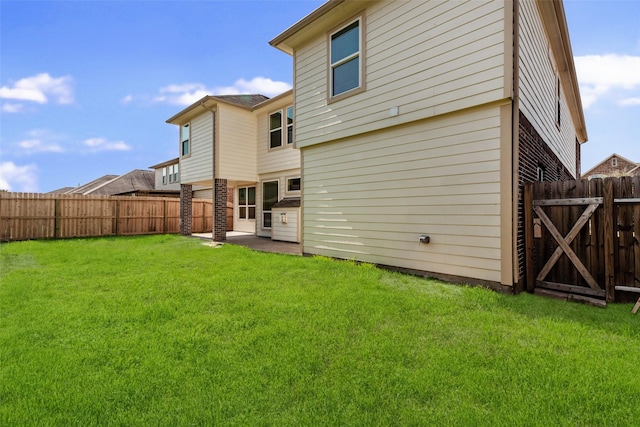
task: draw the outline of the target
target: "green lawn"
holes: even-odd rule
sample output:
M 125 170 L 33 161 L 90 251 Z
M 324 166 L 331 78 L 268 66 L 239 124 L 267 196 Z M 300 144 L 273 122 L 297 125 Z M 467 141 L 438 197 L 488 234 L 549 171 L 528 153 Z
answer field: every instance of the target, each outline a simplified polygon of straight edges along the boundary
M 605 309 L 527 295 L 512 296 L 382 271 L 371 266 L 333 260 L 260 253 L 231 245 L 215 248 L 204 246 L 199 240 L 174 236 L 141 237 L 9 243 L 0 247 L 0 425 L 274 425 L 281 426 L 462 425 L 619 426 L 640 424 L 640 316 L 630 314 L 631 304 L 611 305 Z

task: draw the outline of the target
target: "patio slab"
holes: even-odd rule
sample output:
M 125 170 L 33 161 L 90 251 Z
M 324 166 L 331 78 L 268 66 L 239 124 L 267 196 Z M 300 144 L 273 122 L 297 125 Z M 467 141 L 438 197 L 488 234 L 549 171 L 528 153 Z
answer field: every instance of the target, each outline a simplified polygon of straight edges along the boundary
M 279 253 L 295 255 L 302 255 L 302 247 L 300 244 L 291 242 L 275 241 L 269 238 L 256 236 L 255 234 L 238 232 L 227 232 L 225 243 L 243 246 L 256 250 L 266 252 Z M 192 236 L 211 241 L 212 239 L 212 233 L 201 233 L 197 234 L 193 234 Z

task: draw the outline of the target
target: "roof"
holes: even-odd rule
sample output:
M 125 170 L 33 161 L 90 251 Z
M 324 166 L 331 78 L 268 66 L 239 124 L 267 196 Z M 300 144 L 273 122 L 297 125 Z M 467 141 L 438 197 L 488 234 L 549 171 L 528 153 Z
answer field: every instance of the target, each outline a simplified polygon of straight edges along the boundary
M 112 180 L 105 183 L 99 187 L 82 194 L 105 195 L 110 195 L 133 191 L 136 190 L 149 190 L 154 189 L 155 181 L 155 171 L 137 169 L 117 177 Z
M 271 207 L 273 208 L 271 209 L 282 208 L 296 208 L 301 206 L 301 201 L 300 197 L 292 197 L 290 198 L 284 198 Z
M 75 188 L 76 187 L 65 187 L 61 188 L 47 192 L 50 194 L 65 194 L 69 192 Z
M 114 179 L 118 177 L 118 175 L 105 175 L 101 177 L 87 183 L 74 188 L 65 194 L 87 194 L 97 188 Z
M 207 95 L 187 107 L 170 118 L 166 120 L 166 123 L 173 124 L 182 124 L 180 119 L 189 113 L 193 113 L 209 111 L 218 103 L 223 103 L 246 109 L 251 110 L 253 106 L 257 105 L 269 99 L 270 98 L 259 94 L 243 94 L 241 95 L 219 95 L 217 96 Z
M 151 166 L 149 166 L 149 169 L 158 169 L 167 166 L 179 163 L 179 157 L 177 157 L 175 158 L 170 160 Z

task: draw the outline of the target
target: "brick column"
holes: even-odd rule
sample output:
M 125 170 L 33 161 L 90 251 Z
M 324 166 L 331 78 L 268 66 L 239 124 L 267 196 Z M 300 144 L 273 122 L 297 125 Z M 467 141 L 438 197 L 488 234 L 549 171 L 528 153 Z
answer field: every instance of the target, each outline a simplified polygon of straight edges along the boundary
M 214 198 L 213 239 L 214 241 L 221 242 L 226 240 L 226 235 L 227 219 L 226 215 L 227 203 L 227 180 L 225 179 L 216 178 L 214 188 Z
M 188 184 L 181 184 L 180 195 L 180 234 L 184 236 L 190 236 L 192 233 L 192 195 L 193 197 L 192 185 Z

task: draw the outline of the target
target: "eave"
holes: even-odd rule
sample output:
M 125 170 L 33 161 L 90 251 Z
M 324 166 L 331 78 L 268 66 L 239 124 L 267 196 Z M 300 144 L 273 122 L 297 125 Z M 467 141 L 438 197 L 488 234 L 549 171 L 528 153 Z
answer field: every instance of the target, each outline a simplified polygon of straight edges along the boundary
M 562 1 L 554 0 L 538 0 L 536 3 L 541 14 L 542 20 L 550 42 L 550 46 L 555 59 L 569 109 L 576 131 L 576 135 L 580 143 L 586 142 L 588 138 L 582 105 L 579 87 L 564 9 Z

